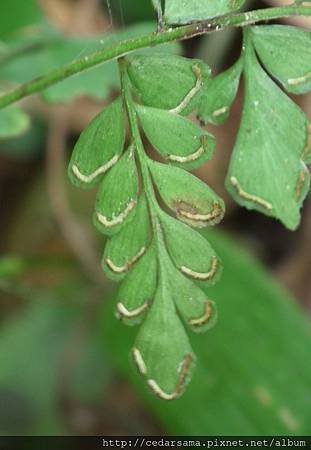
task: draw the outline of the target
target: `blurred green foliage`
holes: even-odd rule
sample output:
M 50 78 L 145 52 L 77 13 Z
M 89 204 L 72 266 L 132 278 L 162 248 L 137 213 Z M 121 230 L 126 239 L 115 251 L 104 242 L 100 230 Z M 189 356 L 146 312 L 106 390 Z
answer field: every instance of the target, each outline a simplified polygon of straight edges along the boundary
M 119 24 L 124 25 L 136 22 L 140 22 L 146 20 L 150 20 L 155 19 L 155 15 L 151 0 L 139 0 L 139 2 L 134 2 L 131 0 L 101 0 L 102 5 L 108 15 L 112 14 L 112 20 L 116 20 Z
M 42 15 L 41 11 L 38 6 L 37 0 L 1 0 L 0 28 L 0 39 L 6 38 L 8 35 L 12 34 L 21 28 L 32 25 L 42 20 Z

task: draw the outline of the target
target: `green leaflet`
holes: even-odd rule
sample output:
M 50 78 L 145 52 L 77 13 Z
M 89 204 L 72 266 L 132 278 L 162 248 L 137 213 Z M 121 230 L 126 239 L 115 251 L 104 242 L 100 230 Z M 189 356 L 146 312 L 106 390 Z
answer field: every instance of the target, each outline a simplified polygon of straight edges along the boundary
M 190 170 L 197 168 L 210 159 L 215 147 L 215 140 L 213 136 L 206 132 L 189 120 L 174 113 L 164 110 L 143 106 L 137 106 L 138 114 L 144 131 L 148 139 L 153 146 L 168 162 Z
M 137 171 L 134 156 L 134 148 L 130 147 L 122 157 L 109 172 L 102 182 L 97 193 L 94 217 L 94 223 L 100 231 L 108 235 L 115 234 L 127 223 L 133 218 L 133 214 L 137 203 L 138 193 L 138 186 Z
M 256 50 L 262 62 L 267 69 L 284 87 L 289 92 L 296 94 L 302 94 L 311 90 L 311 32 L 303 30 L 293 26 L 275 25 L 270 26 L 255 26 L 251 28 L 252 32 L 252 39 Z
M 183 326 L 176 312 L 166 274 L 162 270 L 160 279 L 156 294 L 152 305 L 141 327 L 132 350 L 133 358 L 140 373 L 146 378 L 148 386 L 156 395 L 165 400 L 173 400 L 181 395 L 185 386 L 190 380 L 195 360 L 189 341 Z
M 199 20 L 204 20 L 229 13 L 241 7 L 245 2 L 245 0 L 165 0 L 165 21 L 169 23 L 178 24 L 183 24 Z
M 301 159 L 306 145 L 306 131 L 308 123 L 304 114 L 277 86 L 266 74 L 259 64 L 252 46 L 248 43 L 245 56 L 245 96 L 242 120 L 226 181 L 226 187 L 238 203 L 250 209 L 255 209 L 265 214 L 281 220 L 286 227 L 293 230 L 298 226 L 300 218 L 299 210 L 309 189 L 310 176 L 306 167 Z
M 211 71 L 209 67 L 201 61 L 196 59 L 189 59 L 178 56 L 170 55 L 155 55 L 153 56 L 140 56 L 132 57 L 128 65 L 128 73 L 135 92 L 144 105 L 170 110 L 187 115 L 196 107 L 200 96 L 200 92 L 205 83 L 209 80 Z
M 30 121 L 28 116 L 20 109 L 14 106 L 10 106 L 0 111 L 0 138 L 9 138 L 20 134 L 26 131 L 29 126 Z
M 217 125 L 223 124 L 230 114 L 230 109 L 236 96 L 239 84 L 242 67 L 242 62 L 240 58 L 234 65 L 214 78 L 206 85 L 202 91 L 202 94 L 198 111 L 198 116 L 205 124 L 210 123 Z
M 125 137 L 125 125 L 121 98 L 119 98 L 96 116 L 82 133 L 74 149 L 69 166 L 69 176 L 73 184 L 83 188 L 92 187 L 112 166 L 116 164 L 123 149 Z
M 203 182 L 194 176 L 179 168 L 154 162 L 150 160 L 149 164 L 154 181 L 161 196 L 168 207 L 174 211 L 179 219 L 195 227 L 203 227 L 219 223 L 223 218 L 225 209 L 224 202 Z
M 122 321 L 128 325 L 135 325 L 141 323 L 145 316 L 147 310 L 152 302 L 156 290 L 157 280 L 157 258 L 154 245 L 152 244 L 142 258 L 134 266 L 123 282 L 119 290 L 117 297 L 117 315 Z
M 175 303 L 178 311 L 182 317 L 187 326 L 196 332 L 205 332 L 214 326 L 217 320 L 217 311 L 215 303 L 209 300 L 204 292 L 192 282 L 192 281 L 185 277 L 175 268 L 167 254 L 162 256 L 163 265 L 170 288 L 170 294 L 172 299 Z
M 215 252 L 206 239 L 199 233 L 195 231 L 187 225 L 182 223 L 162 212 L 160 216 L 160 219 L 163 230 L 165 242 L 169 253 L 174 263 L 181 273 L 193 280 L 199 282 L 204 282 L 204 285 L 214 285 L 219 278 L 222 270 L 221 264 Z
M 150 231 L 149 216 L 145 196 L 142 193 L 135 209 L 134 218 L 121 229 L 121 231 L 108 240 L 105 249 L 102 266 L 107 275 L 114 280 L 120 280 L 124 277 L 134 264 L 136 264 L 145 253 L 148 245 Z

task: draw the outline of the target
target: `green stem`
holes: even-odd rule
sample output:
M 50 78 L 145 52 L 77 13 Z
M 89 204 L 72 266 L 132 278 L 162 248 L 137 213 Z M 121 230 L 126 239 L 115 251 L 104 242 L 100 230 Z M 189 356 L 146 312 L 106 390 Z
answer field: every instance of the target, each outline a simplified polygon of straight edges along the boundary
M 170 28 L 160 32 L 151 34 L 128 40 L 123 41 L 107 49 L 92 54 L 83 58 L 78 59 L 67 65 L 52 71 L 43 76 L 26 83 L 7 93 L 0 96 L 0 109 L 21 99 L 45 89 L 54 84 L 74 75 L 96 66 L 105 62 L 110 61 L 140 49 L 151 47 L 161 44 L 184 39 L 188 39 L 200 35 L 218 31 L 231 26 L 247 26 L 262 21 L 270 20 L 298 15 L 303 16 L 311 16 L 311 8 L 308 6 L 294 5 L 290 6 L 270 8 L 219 17 L 213 19 L 175 28 Z
M 138 125 L 136 108 L 132 98 L 131 91 L 130 82 L 128 78 L 126 65 L 127 65 L 126 59 L 119 59 L 119 66 L 121 85 L 121 92 L 123 97 L 127 112 L 131 134 L 132 142 L 135 148 L 138 159 L 141 172 L 143 186 L 145 191 L 154 231 L 157 227 L 157 220 L 155 207 L 156 201 L 148 165 L 148 159 L 145 153 L 140 134 L 139 125 Z
M 128 117 L 132 140 L 138 159 L 141 172 L 143 189 L 146 195 L 154 236 L 154 242 L 157 247 L 159 256 L 163 255 L 168 256 L 161 225 L 159 219 L 159 212 L 160 208 L 157 202 L 150 173 L 148 162 L 149 159 L 145 152 L 141 138 L 135 105 L 131 93 L 131 87 L 126 68 L 127 63 L 125 59 L 123 58 L 118 61 L 120 74 L 122 95 L 124 99 Z M 162 262 L 163 258 L 159 258 L 161 273 L 164 269 L 164 266 Z

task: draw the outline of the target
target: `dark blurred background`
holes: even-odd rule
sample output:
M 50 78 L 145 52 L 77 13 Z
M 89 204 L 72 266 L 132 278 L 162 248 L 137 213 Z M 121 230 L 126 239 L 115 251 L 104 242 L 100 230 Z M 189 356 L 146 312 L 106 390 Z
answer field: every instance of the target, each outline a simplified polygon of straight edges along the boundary
M 227 215 L 219 230 L 208 235 L 224 262 L 224 278 L 209 293 L 219 304 L 220 318 L 216 329 L 205 335 L 191 337 L 199 361 L 196 374 L 184 397 L 174 403 L 166 404 L 153 398 L 133 369 L 128 354 L 137 330 L 126 328 L 115 319 L 113 311 L 116 286 L 110 283 L 101 272 L 100 259 L 105 240 L 92 228 L 91 219 L 95 193 L 70 187 L 66 174 L 66 165 L 79 134 L 92 118 L 117 95 L 119 85 L 115 65 L 107 64 L 48 89 L 43 95 L 25 99 L 14 114 L 19 114 L 18 136 L 0 130 L 0 435 L 125 435 L 162 434 L 205 435 L 212 434 L 233 435 L 310 434 L 311 414 L 310 314 L 311 302 L 311 204 L 308 197 L 303 210 L 301 227 L 295 232 L 289 232 L 279 223 L 260 214 L 242 209 L 229 197 L 224 188 L 224 179 L 239 124 L 243 90 L 242 85 L 226 125 L 208 128 L 217 136 L 218 146 L 213 159 L 198 171 L 199 176 L 211 185 L 226 201 Z M 121 38 L 155 30 L 155 16 L 149 0 L 102 0 L 0 0 L 0 92 L 5 90 Z M 229 67 L 239 55 L 241 43 L 240 30 L 229 30 L 172 46 L 170 51 L 201 58 L 211 65 L 215 74 Z M 310 96 L 294 98 L 310 117 Z M 264 1 L 249 1 L 247 8 L 267 7 Z M 302 26 L 311 26 L 306 20 L 300 19 Z

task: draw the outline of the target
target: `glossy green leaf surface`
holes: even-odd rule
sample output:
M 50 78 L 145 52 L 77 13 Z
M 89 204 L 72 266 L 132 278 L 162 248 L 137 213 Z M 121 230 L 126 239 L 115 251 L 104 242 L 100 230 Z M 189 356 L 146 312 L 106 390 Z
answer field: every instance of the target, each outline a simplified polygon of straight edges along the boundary
M 210 77 L 210 68 L 200 60 L 183 58 L 183 57 L 171 55 L 153 55 L 151 56 L 142 56 L 132 57 L 128 65 L 128 73 L 135 92 L 144 105 L 158 108 L 167 109 L 187 115 L 195 108 L 200 96 L 201 89 Z
M 165 19 L 168 23 L 181 24 L 199 20 L 204 20 L 229 13 L 239 8 L 244 4 L 245 0 L 173 0 L 165 0 Z
M 122 157 L 108 173 L 100 185 L 97 193 L 96 200 L 94 218 L 94 223 L 99 230 L 105 234 L 112 235 L 118 232 L 128 222 L 133 219 L 133 215 L 138 199 L 138 184 L 137 171 L 134 156 L 133 148 L 131 146 Z
M 166 256 L 163 260 L 167 278 L 169 280 L 170 292 L 171 296 L 175 303 L 178 311 L 187 326 L 196 332 L 205 332 L 214 326 L 217 320 L 217 311 L 215 303 L 209 300 L 205 292 L 204 292 L 189 279 L 185 277 L 175 268 L 170 259 Z
M 152 305 L 141 327 L 132 350 L 133 358 L 141 375 L 145 377 L 147 384 L 154 394 L 165 400 L 172 400 L 179 397 L 190 378 L 195 359 L 187 336 L 184 328 L 175 310 L 175 306 L 171 296 L 169 287 L 167 281 L 166 275 L 161 274 L 161 279 Z
M 148 139 L 154 148 L 170 163 L 191 170 L 199 167 L 211 158 L 213 152 L 215 147 L 215 140 L 213 136 L 206 132 L 189 120 L 174 113 L 164 110 L 143 106 L 138 106 L 137 110 L 144 131 Z
M 117 162 L 123 149 L 125 138 L 125 123 L 123 113 L 122 100 L 119 98 L 98 114 L 84 130 L 76 144 L 70 162 L 68 172 L 72 183 L 80 187 L 87 188 L 91 187 L 102 178 L 105 173 Z
M 300 219 L 300 208 L 309 190 L 310 176 L 308 171 L 302 160 L 303 153 L 306 145 L 308 122 L 304 114 L 280 89 L 268 76 L 257 61 L 254 50 L 248 44 L 245 59 L 245 95 L 242 121 L 231 160 L 226 182 L 226 187 L 237 202 L 250 209 L 255 209 L 267 215 L 277 218 L 289 229 L 294 229 L 298 226 Z
M 107 275 L 114 280 L 122 279 L 128 272 L 139 260 L 145 253 L 149 242 L 150 234 L 149 214 L 147 208 L 145 196 L 142 193 L 134 212 L 134 218 L 121 229 L 121 231 L 111 238 L 106 244 L 102 265 Z
M 311 364 L 309 356 L 311 343 L 310 324 L 294 300 L 279 287 L 255 260 L 230 238 L 224 234 L 209 231 L 206 236 L 222 259 L 225 269 L 221 282 L 206 291 L 208 296 L 216 302 L 219 316 L 218 325 L 205 335 L 190 334 L 191 343 L 197 356 L 197 365 L 192 382 L 182 398 L 175 402 L 161 402 L 154 398 L 142 383 L 140 377 L 129 368 L 128 354 L 136 332 L 111 320 L 111 310 L 106 303 L 103 313 L 103 340 L 110 348 L 110 353 L 117 368 L 132 384 L 137 393 L 168 434 L 197 436 L 216 435 L 225 436 L 310 435 L 311 413 L 309 396 L 311 372 Z
M 284 87 L 289 92 L 296 94 L 302 94 L 311 90 L 311 32 L 294 26 L 275 25 L 258 26 L 252 27 L 252 38 L 256 50 L 263 64 L 266 68 Z
M 116 307 L 117 315 L 122 321 L 128 325 L 135 325 L 141 323 L 145 316 L 153 301 L 156 290 L 157 282 L 157 257 L 154 245 L 151 245 L 146 252 L 133 267 L 121 285 L 117 295 L 117 305 Z
M 193 175 L 179 168 L 151 161 L 149 163 L 152 175 L 157 188 L 162 198 L 169 208 L 173 210 L 179 219 L 195 227 L 203 227 L 219 223 L 223 217 L 225 208 L 224 203 L 221 198 L 204 183 Z
M 236 96 L 239 84 L 242 67 L 242 62 L 240 60 L 227 70 L 221 73 L 211 80 L 204 88 L 202 94 L 198 111 L 198 116 L 205 124 L 210 123 L 215 125 L 219 125 L 225 122 L 229 115 L 232 104 Z
M 13 137 L 22 133 L 26 131 L 29 126 L 30 121 L 27 115 L 20 109 L 14 106 L 10 106 L 0 111 L 0 138 L 8 138 Z
M 202 235 L 185 224 L 171 217 L 164 212 L 160 215 L 160 219 L 167 249 L 175 265 L 179 271 L 194 281 L 208 285 L 213 284 L 219 279 L 222 267 L 219 259 L 214 250 L 209 243 Z

